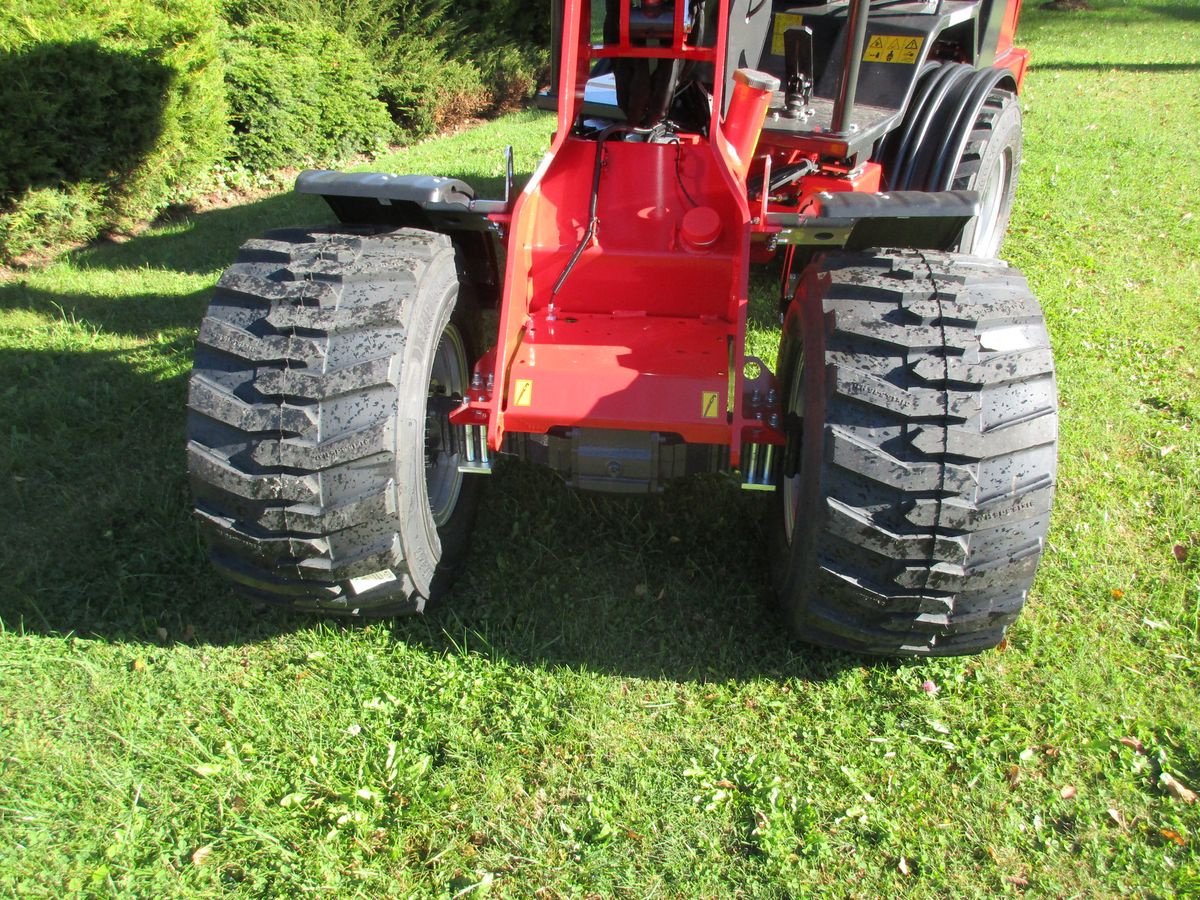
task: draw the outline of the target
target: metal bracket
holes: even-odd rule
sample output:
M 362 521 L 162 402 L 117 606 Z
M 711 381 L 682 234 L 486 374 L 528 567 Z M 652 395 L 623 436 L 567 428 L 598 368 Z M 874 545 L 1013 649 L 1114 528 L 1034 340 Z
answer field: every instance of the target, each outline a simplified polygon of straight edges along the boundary
M 973 191 L 953 191 L 937 192 L 903 191 L 870 194 L 846 191 L 819 193 L 804 213 L 768 213 L 767 224 L 781 229 L 773 238 L 777 243 L 804 246 L 844 247 L 853 250 L 884 246 L 946 250 L 956 245 L 966 224 L 979 213 L 979 194 Z

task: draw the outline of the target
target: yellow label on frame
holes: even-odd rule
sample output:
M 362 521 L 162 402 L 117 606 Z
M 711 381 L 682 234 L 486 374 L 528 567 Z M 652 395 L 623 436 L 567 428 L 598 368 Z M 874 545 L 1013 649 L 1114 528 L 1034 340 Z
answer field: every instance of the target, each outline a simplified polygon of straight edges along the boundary
M 771 48 L 772 55 L 781 56 L 785 54 L 785 35 L 788 30 L 802 25 L 803 19 L 801 15 L 786 13 L 777 13 L 774 18 Z
M 867 62 L 906 64 L 916 64 L 924 40 L 924 36 L 874 35 L 867 40 L 862 59 Z
M 515 381 L 514 396 L 514 405 L 520 407 L 527 407 L 531 405 L 532 397 L 532 380 L 526 379 L 518 379 Z
M 702 405 L 701 414 L 703 418 L 718 418 L 720 413 L 720 394 L 716 391 L 704 391 L 702 394 Z

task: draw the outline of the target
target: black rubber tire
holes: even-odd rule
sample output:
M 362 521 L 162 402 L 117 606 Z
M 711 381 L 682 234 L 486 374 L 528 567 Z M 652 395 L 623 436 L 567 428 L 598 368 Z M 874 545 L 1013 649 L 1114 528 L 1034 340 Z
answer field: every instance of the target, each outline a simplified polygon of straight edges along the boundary
M 422 230 L 340 227 L 336 229 L 284 230 L 247 242 L 220 280 L 200 330 L 189 394 L 188 460 L 197 516 L 207 534 L 213 564 L 247 594 L 302 609 L 361 615 L 388 615 L 420 611 L 443 592 L 464 554 L 478 499 L 479 478 L 459 475 L 447 431 L 426 420 L 436 358 L 440 382 L 465 391 L 477 348 L 477 316 L 465 297 L 460 301 L 455 248 L 448 237 Z M 440 512 L 435 523 L 426 476 L 429 463 Z
M 943 253 L 901 251 L 823 256 L 807 268 L 787 313 L 779 362 L 789 440 L 774 517 L 775 584 L 786 616 L 796 636 L 809 642 L 864 653 L 890 655 L 961 655 L 996 646 L 1021 610 L 1038 562 L 1048 526 L 1056 470 L 1057 406 L 1050 344 L 1038 304 L 1020 273 L 1002 263 Z
M 981 214 L 966 225 L 957 249 L 961 252 L 986 258 L 998 257 L 1011 217 L 1022 153 L 1023 139 L 1022 115 L 1018 98 L 1008 90 L 992 90 L 976 118 L 964 149 L 957 162 L 950 186 L 951 190 L 974 190 L 981 194 Z

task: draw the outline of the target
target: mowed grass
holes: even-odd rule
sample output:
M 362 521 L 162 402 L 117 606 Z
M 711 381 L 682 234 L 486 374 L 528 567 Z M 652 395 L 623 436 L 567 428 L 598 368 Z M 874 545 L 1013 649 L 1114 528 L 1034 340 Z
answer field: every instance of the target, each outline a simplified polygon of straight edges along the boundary
M 240 242 L 270 227 L 328 220 L 320 202 L 288 196 L 182 218 L 121 244 L 90 248 L 0 285 L 0 893 L 45 896 L 337 895 L 551 897 L 1161 895 L 1200 893 L 1200 807 L 1171 792 L 1164 774 L 1200 790 L 1200 215 L 1200 31 L 1196 10 L 1182 3 L 1092 1 L 1099 12 L 1064 16 L 1027 9 L 1021 35 L 1036 59 L 1024 96 L 1027 135 L 1021 194 L 1005 256 L 1025 271 L 1045 307 L 1056 350 L 1062 410 L 1060 487 L 1049 547 L 1027 609 L 1004 649 L 968 659 L 899 663 L 856 658 L 790 643 L 771 613 L 762 503 L 719 477 L 687 483 L 645 503 L 571 494 L 545 471 L 509 464 L 490 481 L 469 566 L 443 612 L 423 618 L 356 626 L 249 606 L 211 574 L 191 516 L 182 449 L 187 370 L 207 293 Z M 459 175 L 498 192 L 502 146 L 516 144 L 519 169 L 532 169 L 554 124 L 528 112 L 404 152 L 379 167 Z M 755 351 L 769 356 L 775 335 L 765 314 L 751 331 Z

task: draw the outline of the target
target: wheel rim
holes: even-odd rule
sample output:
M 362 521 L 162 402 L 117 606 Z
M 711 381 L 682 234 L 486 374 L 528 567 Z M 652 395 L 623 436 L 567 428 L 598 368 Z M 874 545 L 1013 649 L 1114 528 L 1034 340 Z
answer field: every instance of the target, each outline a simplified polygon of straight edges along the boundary
M 443 332 L 435 352 L 430 376 L 426 407 L 425 450 L 425 481 L 431 514 L 436 527 L 442 527 L 452 516 L 462 487 L 463 476 L 459 469 L 460 444 L 455 438 L 455 430 L 449 421 L 449 413 L 464 397 L 468 381 L 466 352 L 462 337 L 456 326 L 449 324 Z
M 785 424 L 789 431 L 788 441 L 799 440 L 804 411 L 804 396 L 803 391 L 804 361 L 803 354 L 799 353 L 796 363 L 792 371 L 792 376 L 788 391 L 785 413 Z M 794 474 L 782 479 L 783 523 L 786 543 L 790 546 L 793 540 L 800 500 L 801 473 L 798 469 Z M 793 454 L 791 446 L 785 457 L 798 456 L 799 446 Z
M 985 175 L 981 190 L 980 211 L 973 249 L 975 255 L 990 257 L 996 256 L 1002 235 L 1002 223 L 1004 200 L 1008 195 L 1012 177 L 1013 160 L 1012 147 L 1007 147 L 996 159 Z

